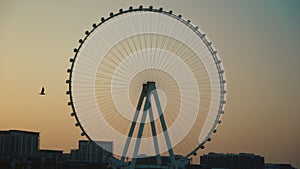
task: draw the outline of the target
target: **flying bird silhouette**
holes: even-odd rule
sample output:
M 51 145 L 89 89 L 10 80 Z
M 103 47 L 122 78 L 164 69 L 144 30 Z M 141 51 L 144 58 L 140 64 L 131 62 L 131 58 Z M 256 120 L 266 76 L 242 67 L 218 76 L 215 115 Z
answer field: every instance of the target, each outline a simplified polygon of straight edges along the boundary
M 44 87 L 42 87 L 41 92 L 40 91 L 39 95 L 45 95 L 45 91 Z

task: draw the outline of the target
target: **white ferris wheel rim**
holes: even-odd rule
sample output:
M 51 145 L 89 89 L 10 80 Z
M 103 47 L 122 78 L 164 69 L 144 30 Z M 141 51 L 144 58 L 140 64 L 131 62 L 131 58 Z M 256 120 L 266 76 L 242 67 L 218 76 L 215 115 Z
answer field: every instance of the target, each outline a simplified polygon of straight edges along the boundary
M 103 116 L 101 118 L 101 111 L 98 104 L 95 79 L 98 78 L 97 72 L 102 70 L 99 67 L 105 56 L 111 51 L 113 47 L 121 43 L 122 40 L 132 37 L 143 36 L 146 42 L 145 34 L 157 34 L 157 39 L 161 35 L 169 37 L 170 41 L 181 41 L 175 43 L 181 43 L 187 46 L 191 51 L 195 52 L 203 63 L 210 79 L 211 91 L 211 104 L 198 139 L 199 145 L 190 150 L 190 152 L 185 154 L 187 156 L 193 155 L 199 148 L 203 148 L 204 143 L 210 140 L 211 134 L 215 132 L 218 124 L 223 113 L 225 101 L 225 76 L 220 59 L 212 44 L 205 35 L 201 32 L 197 26 L 193 26 L 189 20 L 182 19 L 181 15 L 177 16 L 172 13 L 172 11 L 166 12 L 161 9 L 145 8 L 141 7 L 136 9 L 130 8 L 127 10 L 121 10 L 116 14 L 111 13 L 107 19 L 102 18 L 100 24 L 94 24 L 92 31 L 86 31 L 86 37 L 82 40 L 80 40 L 80 44 L 78 48 L 74 50 L 75 54 L 74 58 L 70 59 L 72 64 L 70 69 L 68 69 L 69 77 L 67 81 L 69 88 L 70 101 L 69 103 L 72 107 L 73 111 L 72 115 L 74 115 L 78 123 L 76 125 L 80 127 L 84 135 L 97 143 L 98 138 L 114 141 L 119 140 L 119 143 L 124 143 L 125 135 L 120 133 L 118 137 L 111 137 L 107 136 L 103 137 L 99 136 L 98 131 L 99 125 L 105 124 L 106 130 L 110 128 L 109 133 L 119 132 L 113 128 L 109 127 L 110 125 Z M 156 46 L 156 48 L 145 45 L 145 49 L 136 51 L 126 55 L 130 61 L 127 66 L 135 60 L 139 61 L 133 64 L 140 64 L 139 58 L 148 51 L 147 55 L 151 54 L 152 49 L 160 52 L 164 50 Z M 179 72 L 173 73 L 171 68 L 168 69 L 163 66 L 154 66 L 163 61 L 153 61 L 152 65 L 145 64 L 141 66 L 136 70 L 135 75 L 130 78 L 133 79 L 141 70 L 155 69 L 162 70 L 173 77 Z M 193 126 L 189 126 L 180 134 L 184 137 L 170 140 L 175 143 L 174 147 L 180 142 Z M 195 92 L 193 97 L 189 99 L 187 94 L 183 94 L 183 98 L 189 100 L 200 100 L 199 93 Z M 187 71 L 185 73 L 190 81 L 189 84 L 193 84 L 193 72 Z M 116 79 L 114 76 L 120 66 L 116 66 L 112 75 L 112 79 Z M 133 27 L 132 21 L 133 22 L 144 23 L 141 26 Z M 192 109 L 184 109 L 184 112 L 199 109 L 199 104 Z M 175 62 L 183 67 L 186 63 L 181 63 L 181 57 Z M 114 154 L 121 155 L 121 150 L 114 148 Z M 151 155 L 155 155 L 147 149 L 141 151 Z M 118 97 L 112 90 L 113 100 L 114 102 Z M 151 140 L 146 137 L 145 145 L 149 144 Z M 153 54 L 152 60 L 161 59 Z M 173 26 L 177 28 L 171 31 L 167 29 Z M 179 84 L 183 84 L 184 80 L 176 80 Z M 199 85 L 192 89 L 198 92 Z M 119 29 L 125 25 L 130 25 L 125 29 Z M 154 27 L 159 24 L 163 25 L 164 22 L 166 26 Z M 164 153 L 167 149 L 161 146 Z M 188 70 L 189 65 L 187 65 L 184 70 Z M 203 50 L 207 53 L 203 57 Z M 120 61 L 121 65 L 127 64 Z M 116 86 L 114 82 L 110 86 Z M 193 115 L 191 119 L 197 119 Z M 177 128 L 171 132 L 177 132 Z M 194 37 L 185 36 L 190 34 Z M 101 47 L 101 51 L 96 49 Z M 100 117 L 96 114 L 100 112 Z M 129 49 L 130 44 L 127 41 Z M 167 54 L 168 57 L 173 54 Z M 115 104 L 117 108 L 119 103 Z M 121 109 L 124 105 L 119 106 Z M 171 57 L 173 61 L 175 57 Z M 178 85 L 183 89 L 182 85 Z M 86 107 L 90 107 L 88 111 Z M 151 58 L 148 62 L 147 63 L 151 62 Z

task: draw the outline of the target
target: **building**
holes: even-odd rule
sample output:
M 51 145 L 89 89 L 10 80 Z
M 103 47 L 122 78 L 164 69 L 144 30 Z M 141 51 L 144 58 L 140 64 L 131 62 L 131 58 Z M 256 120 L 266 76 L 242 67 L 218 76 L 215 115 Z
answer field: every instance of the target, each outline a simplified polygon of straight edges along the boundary
M 63 161 L 63 151 L 61 150 L 54 150 L 40 149 L 38 154 L 38 158 L 39 157 L 43 159 L 49 159 L 59 161 Z
M 61 150 L 54 150 L 40 149 L 38 155 L 38 159 L 42 160 L 41 161 L 40 164 L 42 169 L 51 169 L 53 168 L 58 169 L 62 169 L 63 167 L 63 151 Z
M 95 162 L 106 163 L 108 162 L 110 157 L 112 157 L 112 150 L 113 144 L 112 142 L 100 141 L 96 143 L 90 141 L 84 140 L 80 140 L 79 143 L 78 149 L 75 149 L 71 150 L 70 159 L 72 161 L 91 162 Z M 103 145 L 105 149 L 102 148 L 102 145 Z M 98 144 L 101 145 L 101 147 L 97 145 Z
M 15 158 L 19 159 L 31 157 L 36 156 L 38 152 L 39 148 L 39 133 L 37 132 L 26 131 L 16 130 L 10 130 L 6 131 L 0 131 L 0 159 L 5 161 L 10 159 L 11 158 Z
M 200 157 L 200 161 L 201 165 L 208 167 L 214 168 L 218 168 L 237 169 L 264 169 L 264 157 L 262 157 L 258 155 L 245 153 L 233 154 L 212 153 L 211 153 L 207 153 L 209 154 L 205 154 Z
M 264 165 L 264 169 L 296 169 L 290 164 L 273 164 L 267 163 Z
M 139 165 L 156 165 L 157 163 L 157 156 L 153 156 L 139 155 L 140 158 L 137 158 L 136 164 Z M 160 156 L 160 163 L 164 165 L 172 164 L 171 163 L 171 161 L 170 156 Z M 176 160 L 181 160 L 185 165 L 186 163 L 186 165 L 190 163 L 190 160 L 187 158 L 180 155 L 175 155 L 175 160 L 178 161 Z

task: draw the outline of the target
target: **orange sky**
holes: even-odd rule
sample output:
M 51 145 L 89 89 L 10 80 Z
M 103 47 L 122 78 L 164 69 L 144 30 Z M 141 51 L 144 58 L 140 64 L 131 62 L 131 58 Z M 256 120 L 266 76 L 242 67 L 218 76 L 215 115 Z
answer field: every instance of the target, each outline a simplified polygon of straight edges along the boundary
M 212 137 L 213 141 L 207 144 L 205 152 L 247 152 L 259 154 L 265 157 L 267 162 L 276 162 L 291 163 L 300 168 L 300 134 L 300 106 L 299 102 L 300 72 L 300 33 L 299 9 L 300 5 L 299 1 L 253 1 L 249 2 L 231 1 L 166 1 L 112 1 L 92 1 L 88 2 L 78 1 L 67 2 L 55 1 L 42 2 L 30 0 L 31 1 L 0 1 L 0 83 L 0 130 L 15 129 L 21 129 L 41 132 L 41 148 L 69 150 L 77 147 L 78 139 L 84 139 L 79 128 L 74 127 L 75 120 L 70 116 L 71 109 L 67 106 L 68 98 L 65 94 L 68 86 L 64 83 L 68 76 L 66 70 L 69 66 L 69 58 L 73 56 L 73 48 L 77 47 L 79 39 L 84 36 L 84 31 L 91 29 L 92 23 L 98 22 L 101 16 L 108 16 L 109 11 L 116 11 L 120 8 L 126 8 L 131 5 L 136 6 L 141 5 L 158 7 L 162 6 L 167 10 L 171 9 L 177 14 L 181 14 L 203 30 L 214 43 L 222 59 L 228 83 L 227 103 L 221 125 L 218 129 L 219 132 Z M 43 97 L 37 96 L 41 86 L 45 86 L 47 95 Z

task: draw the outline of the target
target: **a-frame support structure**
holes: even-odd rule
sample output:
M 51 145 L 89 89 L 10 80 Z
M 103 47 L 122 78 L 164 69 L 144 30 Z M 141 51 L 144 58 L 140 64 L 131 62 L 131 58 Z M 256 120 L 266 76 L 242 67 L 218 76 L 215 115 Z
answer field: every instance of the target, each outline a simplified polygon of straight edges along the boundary
M 155 82 L 148 82 L 145 84 L 143 84 L 143 87 L 134 116 L 132 120 L 131 126 L 128 135 L 124 148 L 121 159 L 122 160 L 118 163 L 124 165 L 120 168 L 131 168 L 129 169 L 140 168 L 136 164 L 137 159 L 140 146 L 143 132 L 147 115 L 149 114 L 150 121 L 153 140 L 156 157 L 157 166 L 161 166 L 161 160 L 158 142 L 157 137 L 155 122 L 153 112 L 151 101 L 150 100 L 152 95 L 154 98 L 156 107 L 158 112 L 159 118 L 163 132 L 166 143 L 170 157 L 171 165 L 167 168 L 177 169 L 177 162 L 176 162 L 171 142 L 164 117 L 160 102 L 156 88 Z M 124 166 L 125 162 L 125 158 L 127 154 L 128 150 L 137 122 L 138 117 L 141 111 L 143 103 L 144 103 L 141 120 L 139 126 L 138 132 L 136 138 L 132 161 L 129 165 Z

